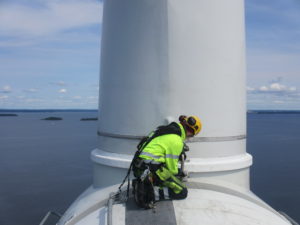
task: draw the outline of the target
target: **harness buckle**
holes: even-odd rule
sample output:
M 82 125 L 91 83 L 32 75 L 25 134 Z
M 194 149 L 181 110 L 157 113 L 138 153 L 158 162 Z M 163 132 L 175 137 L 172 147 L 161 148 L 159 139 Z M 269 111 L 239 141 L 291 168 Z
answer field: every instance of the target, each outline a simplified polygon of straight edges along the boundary
M 140 177 L 141 181 L 144 181 L 146 178 L 151 172 L 149 168 L 149 166 L 146 170 L 145 169 L 143 173 Z

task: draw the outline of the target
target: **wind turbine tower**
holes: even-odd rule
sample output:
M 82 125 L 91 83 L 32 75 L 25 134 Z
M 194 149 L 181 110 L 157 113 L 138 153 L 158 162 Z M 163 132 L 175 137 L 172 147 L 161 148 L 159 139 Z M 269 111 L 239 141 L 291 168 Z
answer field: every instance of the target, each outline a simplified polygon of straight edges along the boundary
M 282 225 L 295 224 L 272 208 L 252 193 L 249 187 L 249 173 L 253 158 L 246 151 L 246 138 L 245 37 L 244 0 L 105 0 L 102 33 L 98 139 L 98 146 L 91 154 L 94 170 L 94 184 L 78 198 L 59 221 L 58 225 L 134 224 L 191 224 L 222 225 L 243 224 Z M 189 194 L 187 199 L 157 203 L 156 214 L 151 211 L 132 209 L 130 203 L 107 205 L 110 193 L 115 192 L 125 175 L 140 139 L 158 126 L 175 120 L 182 114 L 199 116 L 203 124 L 202 132 L 188 143 L 190 147 L 186 169 L 189 173 L 188 185 Z

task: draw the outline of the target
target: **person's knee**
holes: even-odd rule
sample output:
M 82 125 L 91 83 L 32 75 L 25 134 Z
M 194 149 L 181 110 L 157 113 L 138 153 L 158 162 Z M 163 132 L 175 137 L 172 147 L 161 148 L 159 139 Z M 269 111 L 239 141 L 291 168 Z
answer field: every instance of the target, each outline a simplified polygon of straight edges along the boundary
M 181 199 L 185 199 L 187 197 L 188 193 L 188 192 L 187 188 L 183 188 L 179 193 L 175 193 L 172 189 L 169 188 L 169 197 L 172 199 L 177 199 L 177 200 Z

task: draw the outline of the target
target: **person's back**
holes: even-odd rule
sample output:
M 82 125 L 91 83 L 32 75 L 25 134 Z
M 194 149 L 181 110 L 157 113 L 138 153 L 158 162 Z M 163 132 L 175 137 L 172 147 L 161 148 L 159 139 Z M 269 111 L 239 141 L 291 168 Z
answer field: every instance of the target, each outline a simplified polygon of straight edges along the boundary
M 160 163 L 165 164 L 165 167 L 175 176 L 178 172 L 178 161 L 183 149 L 184 141 L 186 138 L 185 132 L 182 124 L 172 123 L 168 126 L 172 126 L 177 129 L 177 134 L 172 133 L 163 135 L 156 137 L 149 143 L 144 147 L 142 152 L 139 157 L 145 160 L 152 160 L 152 163 Z

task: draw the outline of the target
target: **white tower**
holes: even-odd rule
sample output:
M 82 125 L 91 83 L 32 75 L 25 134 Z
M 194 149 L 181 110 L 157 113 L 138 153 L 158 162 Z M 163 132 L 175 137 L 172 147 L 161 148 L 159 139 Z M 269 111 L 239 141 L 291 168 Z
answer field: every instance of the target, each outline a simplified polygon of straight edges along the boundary
M 124 174 L 121 170 L 127 168 L 129 164 L 122 164 L 123 160 L 131 158 L 134 153 L 139 138 L 146 135 L 158 125 L 167 123 L 171 120 L 176 120 L 180 114 L 198 115 L 204 123 L 203 130 L 200 135 L 192 140 L 190 155 L 191 159 L 188 168 L 193 178 L 200 179 L 204 177 L 216 180 L 223 180 L 249 189 L 249 168 L 252 158 L 246 152 L 245 59 L 245 41 L 243 1 L 239 0 L 222 1 L 218 0 L 190 0 L 186 1 L 176 0 L 139 0 L 133 1 L 109 0 L 105 2 L 104 10 L 102 42 L 99 117 L 99 148 L 92 154 L 95 165 L 95 187 L 101 187 L 119 183 Z M 104 174 L 109 174 L 110 179 L 103 179 Z M 113 157 L 115 161 L 107 160 L 107 156 Z M 111 172 L 116 173 L 111 178 Z
M 116 186 L 111 186 L 121 182 L 127 171 L 139 139 L 161 124 L 167 124 L 182 114 L 199 116 L 203 123 L 202 133 L 190 141 L 189 162 L 185 165 L 190 174 L 189 183 L 189 196 L 185 201 L 173 201 L 175 224 L 196 224 L 195 220 L 207 225 L 226 224 L 262 224 L 279 225 L 290 224 L 286 219 L 255 196 L 249 189 L 249 168 L 252 163 L 252 157 L 246 153 L 246 113 L 244 0 L 105 0 L 104 7 L 101 59 L 99 120 L 98 134 L 99 138 L 98 148 L 93 151 L 91 155 L 94 166 L 94 184 L 72 205 L 59 224 L 98 224 L 99 220 L 106 224 L 106 201 L 110 192 L 115 191 Z M 125 220 L 126 209 L 118 209 L 118 222 Z M 128 222 L 126 216 L 126 224 L 135 224 Z M 138 217 L 138 213 L 130 216 Z M 161 224 L 159 220 L 154 223 Z

